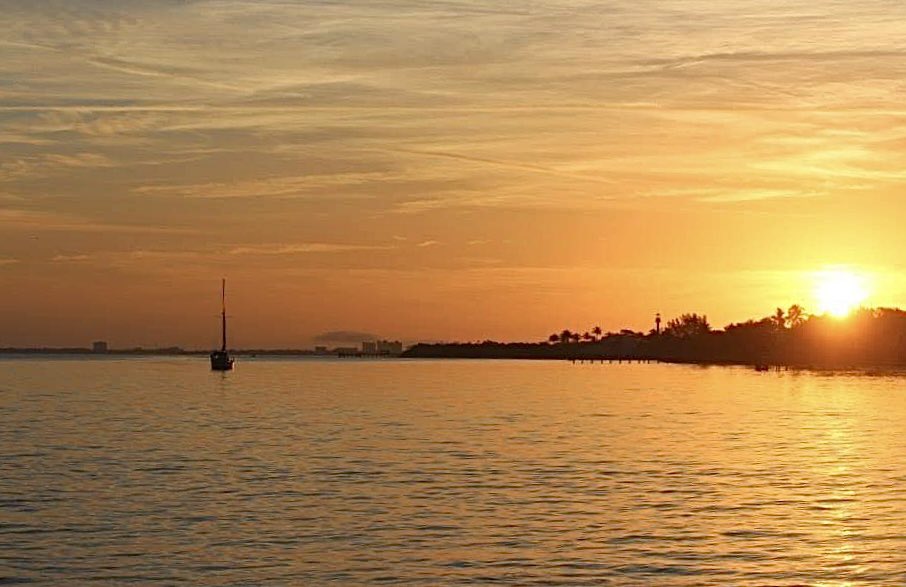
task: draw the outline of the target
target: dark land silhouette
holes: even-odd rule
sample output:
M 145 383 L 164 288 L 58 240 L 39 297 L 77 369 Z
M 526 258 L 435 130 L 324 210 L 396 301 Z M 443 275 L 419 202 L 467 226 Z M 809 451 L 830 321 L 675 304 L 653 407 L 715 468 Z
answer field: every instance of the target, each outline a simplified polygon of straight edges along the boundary
M 646 333 L 627 329 L 605 333 L 597 326 L 581 332 L 565 329 L 551 335 L 544 342 L 510 342 L 420 343 L 406 349 L 401 356 L 405 358 L 520 359 L 558 360 L 652 361 L 705 364 L 730 364 L 827 369 L 906 367 L 906 311 L 896 308 L 858 309 L 845 318 L 809 315 L 797 304 L 785 311 L 781 309 L 764 318 L 731 324 L 720 330 L 713 329 L 704 315 L 684 314 L 662 324 L 658 318 L 655 328 Z M 207 355 L 207 350 L 188 350 L 177 347 L 153 348 L 107 349 L 106 344 L 100 352 L 95 348 L 0 348 L 0 355 L 37 355 L 48 354 L 110 356 L 147 355 Z M 316 349 L 228 349 L 231 354 L 243 356 L 275 356 L 279 357 L 324 356 L 356 357 L 373 356 L 354 349 L 320 347 Z
M 70 355 L 119 356 L 209 356 L 211 351 L 204 349 L 185 349 L 178 347 L 146 348 L 139 347 L 118 349 L 113 348 L 102 351 L 98 351 L 88 347 L 1 347 L 0 355 Z M 347 352 L 349 349 L 338 348 L 321 351 L 309 349 L 301 349 L 287 348 L 283 349 L 263 348 L 228 348 L 230 355 L 249 356 L 306 357 L 356 357 L 360 356 L 367 357 L 393 356 L 389 355 L 356 353 Z
M 906 367 L 906 312 L 891 308 L 859 309 L 843 319 L 830 316 L 808 316 L 801 306 L 795 305 L 786 311 L 779 309 L 769 317 L 729 325 L 722 330 L 713 330 L 706 317 L 698 314 L 684 314 L 667 322 L 662 330 L 659 318 L 656 327 L 647 333 L 625 330 L 603 334 L 597 326 L 582 334 L 566 329 L 552 335 L 544 343 L 505 343 L 486 341 L 477 343 L 419 344 L 408 349 L 402 356 L 414 358 L 463 358 L 663 361 L 679 363 L 734 364 L 838 369 L 868 367 Z

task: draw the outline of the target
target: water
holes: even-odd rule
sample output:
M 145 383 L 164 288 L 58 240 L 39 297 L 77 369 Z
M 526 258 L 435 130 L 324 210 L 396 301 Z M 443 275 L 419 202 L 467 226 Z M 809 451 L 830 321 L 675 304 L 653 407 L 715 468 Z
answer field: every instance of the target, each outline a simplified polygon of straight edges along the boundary
M 906 379 L 895 376 L 759 373 L 742 369 L 655 365 L 576 365 L 548 362 L 245 360 L 227 375 L 208 372 L 206 359 L 69 360 L 64 359 L 0 359 L 0 583 L 69 584 L 318 585 L 322 584 L 509 585 L 885 585 L 906 583 Z

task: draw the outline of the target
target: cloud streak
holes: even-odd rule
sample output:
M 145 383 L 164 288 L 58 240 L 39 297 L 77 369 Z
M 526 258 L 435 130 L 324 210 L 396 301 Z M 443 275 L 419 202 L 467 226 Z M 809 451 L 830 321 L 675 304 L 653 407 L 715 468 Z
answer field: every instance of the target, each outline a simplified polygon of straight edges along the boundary
M 41 232 L 45 231 L 58 232 L 111 233 L 129 235 L 190 235 L 200 233 L 197 229 L 189 228 L 162 226 L 125 224 L 98 222 L 80 216 L 18 209 L 0 209 L 0 225 L 9 230 L 25 230 L 33 232 Z
M 394 247 L 356 244 L 328 243 L 294 243 L 292 244 L 280 244 L 245 246 L 236 247 L 229 249 L 229 255 L 263 255 L 267 256 L 278 255 L 293 255 L 315 253 L 339 253 L 361 251 L 389 250 Z

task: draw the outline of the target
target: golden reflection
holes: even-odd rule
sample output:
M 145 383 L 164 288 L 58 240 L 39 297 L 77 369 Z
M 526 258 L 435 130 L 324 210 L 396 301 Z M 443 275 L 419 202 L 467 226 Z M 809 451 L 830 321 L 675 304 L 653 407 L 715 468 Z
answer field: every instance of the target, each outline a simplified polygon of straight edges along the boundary
M 854 456 L 853 433 L 856 424 L 844 416 L 828 414 L 821 418 L 821 426 L 824 432 L 823 443 L 831 457 L 815 468 L 816 480 L 821 479 L 816 485 L 822 494 L 817 495 L 817 502 L 823 506 L 823 514 L 819 522 L 824 540 L 829 544 L 834 544 L 825 551 L 825 565 L 848 573 L 863 570 L 858 564 L 858 559 L 853 540 L 856 535 L 852 522 L 857 513 L 854 508 L 858 502 L 858 495 L 852 485 L 853 473 L 851 463 Z M 837 587 L 847 587 L 854 584 L 849 581 L 839 580 L 818 584 Z

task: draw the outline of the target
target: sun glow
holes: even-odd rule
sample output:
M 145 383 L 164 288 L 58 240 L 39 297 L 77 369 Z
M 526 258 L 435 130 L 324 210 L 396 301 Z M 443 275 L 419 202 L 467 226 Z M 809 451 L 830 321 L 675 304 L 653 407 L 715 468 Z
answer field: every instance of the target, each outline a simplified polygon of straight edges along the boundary
M 844 318 L 861 305 L 868 297 L 869 293 L 864 278 L 852 272 L 845 270 L 828 270 L 820 272 L 816 275 L 815 295 L 820 313 L 829 314 L 838 318 Z

